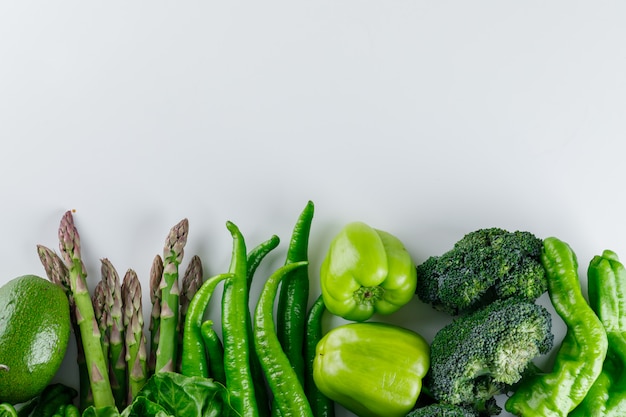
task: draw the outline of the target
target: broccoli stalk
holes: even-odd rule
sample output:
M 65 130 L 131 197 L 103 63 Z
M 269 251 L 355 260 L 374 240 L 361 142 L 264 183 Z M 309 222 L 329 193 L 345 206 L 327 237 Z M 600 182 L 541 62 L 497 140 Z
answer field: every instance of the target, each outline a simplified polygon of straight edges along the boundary
M 431 367 L 424 386 L 436 401 L 448 404 L 469 406 L 482 415 L 493 415 L 502 411 L 495 403 L 495 396 L 504 393 L 524 375 L 535 357 L 549 352 L 553 345 L 554 336 L 551 331 L 552 322 L 549 312 L 542 306 L 532 301 L 513 297 L 505 299 L 498 300 L 475 312 L 459 317 L 441 329 L 435 336 L 431 345 Z
M 163 253 L 164 269 L 159 287 L 161 291 L 161 305 L 159 329 L 160 333 L 156 357 L 155 372 L 168 371 L 175 371 L 178 351 L 179 313 L 179 302 L 180 290 L 178 281 L 179 267 L 183 257 L 184 249 L 187 239 L 189 224 L 187 219 L 183 219 L 171 229 L 164 246 Z
M 87 368 L 94 405 L 96 409 L 104 407 L 115 407 L 115 402 L 110 384 L 107 363 L 101 345 L 101 334 L 95 319 L 94 309 L 86 280 L 87 273 L 81 258 L 80 243 L 79 235 L 74 223 L 71 211 L 67 211 L 61 221 L 58 233 L 60 250 L 68 269 L 71 294 L 75 303 L 76 319 L 79 330 Z
M 543 241 L 529 232 L 519 231 L 511 232 L 498 228 L 487 228 L 477 230 L 466 235 L 455 244 L 453 248 L 442 255 L 431 257 L 417 267 L 418 282 L 416 290 L 419 299 L 439 310 L 455 315 L 466 313 L 486 305 L 493 301 L 514 296 L 534 300 L 547 291 L 547 280 L 545 270 L 541 263 L 540 257 Z

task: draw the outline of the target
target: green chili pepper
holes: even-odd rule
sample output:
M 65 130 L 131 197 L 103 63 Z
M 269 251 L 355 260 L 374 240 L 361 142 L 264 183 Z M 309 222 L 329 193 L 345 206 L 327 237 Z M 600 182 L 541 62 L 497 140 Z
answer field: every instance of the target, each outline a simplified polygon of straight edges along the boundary
M 304 355 L 306 363 L 305 382 L 305 391 L 312 410 L 315 417 L 334 417 L 335 413 L 334 406 L 334 402 L 320 391 L 315 384 L 313 376 L 313 364 L 315 359 L 316 347 L 323 336 L 323 331 L 322 320 L 326 309 L 323 298 L 321 294 L 312 305 L 307 315 L 305 336 Z
M 276 333 L 276 327 L 274 323 L 274 304 L 280 283 L 285 275 L 297 268 L 306 266 L 309 262 L 297 262 L 284 265 L 275 271 L 267 280 L 260 294 L 254 313 L 254 346 L 259 358 L 273 396 L 277 411 L 281 417 L 314 417 L 299 379 L 281 346 Z
M 233 238 L 233 249 L 231 262 L 229 270 L 234 276 L 225 283 L 222 298 L 222 330 L 224 350 L 224 362 L 226 381 L 230 394 L 231 405 L 242 417 L 258 417 L 259 411 L 251 369 L 251 347 L 252 341 L 250 340 L 251 328 L 250 311 L 248 306 L 249 300 L 249 293 L 247 281 L 247 257 L 245 241 L 243 235 L 235 224 L 229 221 L 227 227 Z
M 208 361 L 209 367 L 209 376 L 215 380 L 225 385 L 226 381 L 224 371 L 224 358 L 223 345 L 213 326 L 214 324 L 212 320 L 205 320 L 201 326 L 201 333 L 206 353 L 209 359 Z
M 321 290 L 328 311 L 347 320 L 364 321 L 372 317 L 373 313 L 389 314 L 398 310 L 414 297 L 417 281 L 416 268 L 404 246 L 397 238 L 388 233 L 372 228 L 361 222 L 353 222 L 344 227 L 331 243 L 320 270 Z
M 277 335 L 285 352 L 301 383 L 304 383 L 305 364 L 303 355 L 305 327 L 309 293 L 309 283 L 308 268 L 298 268 L 285 276 L 281 284 L 277 310 Z M 292 232 L 290 243 L 287 253 L 286 264 L 295 262 L 308 261 L 308 245 L 312 220 L 314 213 L 314 202 L 309 201 L 300 215 Z
M 588 268 L 588 293 L 590 306 L 595 311 L 607 332 L 608 344 L 607 355 L 603 365 L 602 371 L 581 403 L 569 416 L 579 417 L 594 416 L 617 417 L 626 416 L 626 269 L 615 252 L 606 249 L 602 255 L 595 256 L 591 261 Z
M 0 417 L 18 417 L 17 411 L 16 410 L 12 404 L 6 403 L 0 403 Z
M 181 359 L 181 374 L 188 376 L 199 376 L 207 378 L 209 375 L 209 362 L 210 358 L 206 355 L 201 329 L 205 313 L 213 293 L 218 284 L 223 281 L 233 277 L 233 274 L 220 274 L 207 279 L 201 286 L 192 298 L 189 304 L 184 323 L 182 348 Z
M 250 251 L 247 256 L 247 278 L 248 288 L 251 287 L 254 275 L 258 267 L 266 256 L 279 245 L 280 241 L 279 237 L 276 235 L 272 235 L 269 239 L 259 244 Z
M 334 328 L 324 335 L 317 345 L 314 366 L 314 381 L 322 393 L 361 417 L 403 417 L 414 407 L 422 388 L 422 383 L 430 365 L 430 352 L 428 343 L 422 336 L 408 329 L 395 325 L 377 322 L 345 324 Z
M 258 357 L 255 349 L 251 349 L 250 354 L 250 363 L 252 377 L 254 384 L 258 410 L 260 417 L 269 417 L 271 414 L 269 394 L 266 385 L 264 374 Z M 279 245 L 280 241 L 279 236 L 272 235 L 269 239 L 259 244 L 250 251 L 247 256 L 247 275 L 248 291 L 251 288 L 256 270 L 266 256 Z M 249 340 L 252 341 L 253 337 L 252 330 L 252 326 L 249 327 Z M 250 317 L 250 322 L 253 320 Z
M 557 353 L 552 371 L 544 374 L 540 374 L 523 381 L 510 398 L 505 403 L 506 410 L 518 416 L 539 416 L 543 417 L 560 416 L 567 416 L 584 398 L 601 371 L 608 347 L 607 335 L 600 321 L 582 294 L 578 272 L 578 261 L 574 252 L 568 244 L 554 237 L 544 239 L 541 261 L 547 272 L 549 297 L 556 311 L 566 324 L 567 332 Z

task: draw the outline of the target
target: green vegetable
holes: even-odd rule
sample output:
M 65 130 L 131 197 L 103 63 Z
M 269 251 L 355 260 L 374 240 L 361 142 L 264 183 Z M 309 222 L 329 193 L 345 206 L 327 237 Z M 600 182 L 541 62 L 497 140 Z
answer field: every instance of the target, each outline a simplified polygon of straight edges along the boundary
M 230 404 L 229 394 L 226 387 L 210 379 L 199 377 L 188 377 L 175 372 L 161 371 L 150 378 L 133 401 L 121 413 L 114 407 L 105 407 L 97 409 L 92 406 L 85 410 L 81 417 L 201 417 L 237 416 Z
M 33 275 L 26 275 L 13 279 L 0 288 L 0 402 L 15 404 L 24 402 L 38 395 L 50 382 L 60 367 L 68 345 L 70 334 L 70 310 L 67 296 L 61 287 L 43 278 Z
M 252 332 L 250 319 L 247 258 L 245 239 L 237 226 L 229 221 L 226 225 L 233 238 L 233 249 L 229 272 L 234 276 L 225 283 L 222 296 L 222 328 L 226 384 L 229 390 L 233 407 L 242 416 L 258 417 L 259 413 L 259 406 L 256 399 L 254 382 L 251 369 L 251 343 L 250 336 Z
M 172 372 L 163 372 L 152 377 L 141 390 L 135 402 L 122 412 L 122 417 L 144 417 L 157 416 L 194 417 L 198 416 L 207 417 L 216 417 L 226 415 L 235 415 L 230 403 L 228 390 L 222 385 L 217 383 L 210 379 L 199 377 L 188 377 Z M 149 409 L 166 414 L 158 414 L 147 413 Z
M 201 331 L 201 327 L 204 320 L 204 316 L 215 289 L 219 283 L 234 276 L 231 274 L 220 274 L 207 279 L 202 285 L 191 300 L 189 304 L 184 324 L 183 331 L 182 359 L 181 364 L 181 374 L 188 376 L 197 376 L 209 378 L 209 362 L 214 358 L 209 358 L 206 353 L 204 342 Z
M 80 337 L 85 359 L 85 365 L 88 373 L 93 404 L 97 408 L 116 405 L 110 384 L 107 360 L 101 347 L 101 335 L 95 319 L 94 310 L 86 280 L 87 273 L 81 257 L 79 234 L 75 226 L 71 210 L 67 211 L 62 218 L 58 233 L 60 250 L 69 272 L 69 277 L 71 296 L 74 301 L 78 326 L 80 333 Z
M 421 407 L 407 414 L 406 417 L 478 417 L 478 414 L 472 408 L 449 404 L 432 404 L 427 406 Z
M 70 387 L 59 383 L 55 383 L 47 386 L 40 396 L 36 406 L 32 412 L 32 417 L 52 417 L 60 408 L 72 403 L 77 394 L 77 391 Z
M 318 344 L 314 364 L 314 381 L 322 393 L 361 417 L 403 417 L 414 407 L 422 388 L 422 381 L 429 368 L 429 346 L 423 337 L 413 331 L 395 325 L 373 322 L 343 324 L 325 334 Z
M 122 288 L 118 273 L 112 263 L 107 258 L 101 259 L 101 271 L 102 279 L 100 281 L 105 289 L 105 301 L 107 328 L 106 338 L 108 343 L 108 348 L 105 352 L 105 356 L 108 352 L 109 372 L 110 381 L 117 408 L 121 409 L 125 406 L 127 399 L 127 372 L 124 325 L 122 316 L 123 302 Z
M 305 365 L 303 355 L 305 327 L 309 293 L 309 281 L 308 268 L 296 268 L 284 277 L 280 287 L 276 317 L 277 323 L 277 335 L 284 350 L 301 383 L 304 383 Z M 310 200 L 301 213 L 292 232 L 291 238 L 286 257 L 286 264 L 295 262 L 308 261 L 308 245 L 312 220 L 314 215 L 314 204 Z
M 510 232 L 497 228 L 478 229 L 466 235 L 454 245 L 452 249 L 440 256 L 431 257 L 417 267 L 417 283 L 416 293 L 420 300 L 431 305 L 437 309 L 455 315 L 465 313 L 486 305 L 495 300 L 514 296 L 534 300 L 547 291 L 545 271 L 540 260 L 542 240 L 530 233 L 521 231 Z
M 142 300 L 142 291 L 139 279 L 135 271 L 129 268 L 124 277 L 120 292 L 123 300 L 123 322 L 125 338 L 125 356 L 124 358 L 128 372 L 127 377 L 127 385 L 126 402 L 131 402 L 146 382 L 148 378 L 147 349 L 147 344 L 146 337 L 143 331 L 144 326 Z
M 178 352 L 179 310 L 179 286 L 178 282 L 179 266 L 183 259 L 189 228 L 188 219 L 183 219 L 171 229 L 164 246 L 163 253 L 163 275 L 159 286 L 161 293 L 160 305 L 161 309 L 159 319 L 159 340 L 156 355 L 155 372 L 168 371 L 174 371 L 177 362 Z
M 587 276 L 589 303 L 591 307 L 598 316 L 607 333 L 608 345 L 607 355 L 600 374 L 579 406 L 572 411 L 569 416 L 580 417 L 597 415 L 617 417 L 626 415 L 626 269 L 614 251 L 606 250 L 600 255 L 594 256 L 589 265 Z
M 493 415 L 500 411 L 493 396 L 507 392 L 508 388 L 519 381 L 532 360 L 538 355 L 548 353 L 552 347 L 554 338 L 551 332 L 551 316 L 544 307 L 528 300 L 515 298 L 508 298 L 496 301 L 481 309 L 458 318 L 438 331 L 431 344 L 431 369 L 424 383 L 431 396 L 440 402 L 458 405 L 470 406 L 478 412 Z
M 259 244 L 252 249 L 247 255 L 247 281 L 249 290 L 252 284 L 253 278 L 258 267 L 266 256 L 279 245 L 280 241 L 279 237 L 273 234 L 269 239 Z
M 154 258 L 150 270 L 149 281 L 150 295 L 150 299 L 152 306 L 149 323 L 150 341 L 150 345 L 148 357 L 148 369 L 149 375 L 154 375 L 156 368 L 156 360 L 160 331 L 161 296 L 161 291 L 159 287 L 163 273 L 163 261 L 161 256 L 157 254 Z
M 42 245 L 37 245 L 37 252 L 49 280 L 62 288 L 66 294 L 69 302 L 70 314 L 70 319 L 74 336 L 77 353 L 76 356 L 76 361 L 78 368 L 79 392 L 79 403 L 82 410 L 93 403 L 87 366 L 80 334 L 80 329 L 77 322 L 76 306 L 71 291 L 69 271 L 62 258 L 52 250 Z
M 208 359 L 209 369 L 209 375 L 217 382 L 224 384 L 226 380 L 224 368 L 224 352 L 223 345 L 218 335 L 213 327 L 214 324 L 212 320 L 205 320 L 200 327 L 201 334 Z
M 326 307 L 331 313 L 352 321 L 365 321 L 372 317 L 374 313 L 389 314 L 398 310 L 413 298 L 416 287 L 416 270 L 409 254 L 401 242 L 389 233 L 375 229 L 361 222 L 354 222 L 346 225 L 333 239 L 321 267 L 320 275 L 321 281 L 321 290 Z
M 545 417 L 558 416 L 567 416 L 583 399 L 601 372 L 608 346 L 607 336 L 602 324 L 582 294 L 578 272 L 578 261 L 574 252 L 568 244 L 554 237 L 544 239 L 543 250 L 541 260 L 547 271 L 549 296 L 556 312 L 563 320 L 567 327 L 567 332 L 556 355 L 552 372 L 537 375 L 522 382 L 505 404 L 506 410 L 518 416 L 536 415 Z
M 305 392 L 314 415 L 317 417 L 334 417 L 335 413 L 334 406 L 334 402 L 320 391 L 315 384 L 313 376 L 313 371 L 317 345 L 323 336 L 323 319 L 326 308 L 321 294 L 315 301 L 309 310 L 306 318 L 305 339 L 304 345 L 305 373 L 304 384 Z
M 289 263 L 276 270 L 267 280 L 263 288 L 256 306 L 254 316 L 254 347 L 259 358 L 273 396 L 276 409 L 281 417 L 297 416 L 302 417 L 313 417 L 313 415 L 302 386 L 295 371 L 280 344 L 274 323 L 274 304 L 280 282 L 287 274 L 297 268 L 307 266 L 308 262 Z
M 17 411 L 15 409 L 12 404 L 6 403 L 0 403 L 0 417 L 18 417 Z
M 176 372 L 181 372 L 182 360 L 181 354 L 182 350 L 185 319 L 191 300 L 202 285 L 204 280 L 204 271 L 201 259 L 198 255 L 194 255 L 189 262 L 182 279 L 180 292 L 179 305 L 179 326 L 178 339 L 179 349 L 178 362 L 176 368 Z
M 257 353 L 255 349 L 250 349 L 250 360 L 251 376 L 253 381 L 259 416 L 264 417 L 269 417 L 271 414 L 269 394 L 266 385 L 264 374 Z M 273 235 L 267 240 L 262 242 L 252 249 L 247 256 L 247 283 L 249 292 L 252 285 L 255 273 L 259 265 L 267 255 L 279 245 L 280 241 L 279 236 Z M 214 332 L 209 332 L 207 328 L 207 334 L 202 334 L 205 338 L 205 344 L 214 351 L 221 348 L 214 339 Z M 249 339 L 252 344 L 253 336 L 252 324 L 249 328 Z M 249 311 L 250 322 L 251 324 L 252 319 Z M 213 353 L 219 355 L 219 351 Z M 221 347 L 223 352 L 223 344 Z

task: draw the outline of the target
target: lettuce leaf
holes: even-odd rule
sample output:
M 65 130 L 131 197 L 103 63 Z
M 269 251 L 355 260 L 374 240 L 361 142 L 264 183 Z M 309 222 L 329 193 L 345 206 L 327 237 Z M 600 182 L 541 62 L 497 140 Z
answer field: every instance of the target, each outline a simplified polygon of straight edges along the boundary
M 159 372 L 152 376 L 143 387 L 131 405 L 124 410 L 122 417 L 146 416 L 165 417 L 218 417 L 224 415 L 234 415 L 234 409 L 230 406 L 229 393 L 225 386 L 211 379 L 199 377 L 189 377 L 173 372 Z
M 189 377 L 173 372 L 158 372 L 149 379 L 130 405 L 123 410 L 121 414 L 113 407 L 108 407 L 97 409 L 90 407 L 83 412 L 82 417 L 207 417 L 234 416 L 238 415 L 230 405 L 229 392 L 225 386 L 211 379 L 199 377 Z

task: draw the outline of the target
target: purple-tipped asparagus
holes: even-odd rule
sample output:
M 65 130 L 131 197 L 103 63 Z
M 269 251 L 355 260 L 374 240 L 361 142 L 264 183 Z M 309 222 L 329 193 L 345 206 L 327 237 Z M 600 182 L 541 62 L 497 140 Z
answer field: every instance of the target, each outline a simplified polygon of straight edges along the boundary
M 79 373 L 79 403 L 81 411 L 93 404 L 93 400 L 83 346 L 81 338 L 80 331 L 77 321 L 76 308 L 70 285 L 69 271 L 63 260 L 53 250 L 41 245 L 37 245 L 37 251 L 42 264 L 49 280 L 64 288 L 68 298 L 70 309 L 70 316 L 77 349 L 77 362 Z
M 164 246 L 163 255 L 164 269 L 159 287 L 161 292 L 160 333 L 156 361 L 155 372 L 166 371 L 175 371 L 178 353 L 178 340 L 179 300 L 180 290 L 178 280 L 178 272 L 183 256 L 188 234 L 189 224 L 187 219 L 183 219 L 171 229 Z
M 107 291 L 105 282 L 99 280 L 94 289 L 92 296 L 92 302 L 94 310 L 94 316 L 99 328 L 101 337 L 101 345 L 105 360 L 108 365 L 109 351 L 109 345 L 110 347 L 109 338 L 110 332 L 109 321 L 110 309 L 107 303 Z
M 190 301 L 203 283 L 203 268 L 201 260 L 198 255 L 194 255 L 190 260 L 189 264 L 186 269 L 182 279 L 180 299 L 180 319 L 181 327 L 188 309 Z
M 129 269 L 125 275 L 122 286 L 122 294 L 124 302 L 123 307 L 123 319 L 125 328 L 126 354 L 126 361 L 128 369 L 128 383 L 127 400 L 129 404 L 132 401 L 148 379 L 148 374 L 146 340 L 143 330 L 144 322 L 142 308 L 142 292 L 140 282 L 135 271 Z
M 115 402 L 110 384 L 106 360 L 101 345 L 101 334 L 95 318 L 94 310 L 86 280 L 87 273 L 81 257 L 79 234 L 74 224 L 72 212 L 68 210 L 61 220 L 58 233 L 60 250 L 69 272 L 70 287 L 76 310 L 76 318 L 81 337 L 94 405 L 97 408 L 115 406 Z
M 126 405 L 127 393 L 127 367 L 125 357 L 125 351 L 124 328 L 122 313 L 123 303 L 120 279 L 117 271 L 109 259 L 105 258 L 101 260 L 101 281 L 105 289 L 107 311 L 108 347 L 109 377 L 117 408 L 121 410 Z
M 154 374 L 156 366 L 156 352 L 158 347 L 160 332 L 161 293 L 159 286 L 163 275 L 163 261 L 160 255 L 157 254 L 154 259 L 150 271 L 150 298 L 152 306 L 149 325 L 150 339 L 150 350 L 148 360 L 148 367 L 149 375 Z

